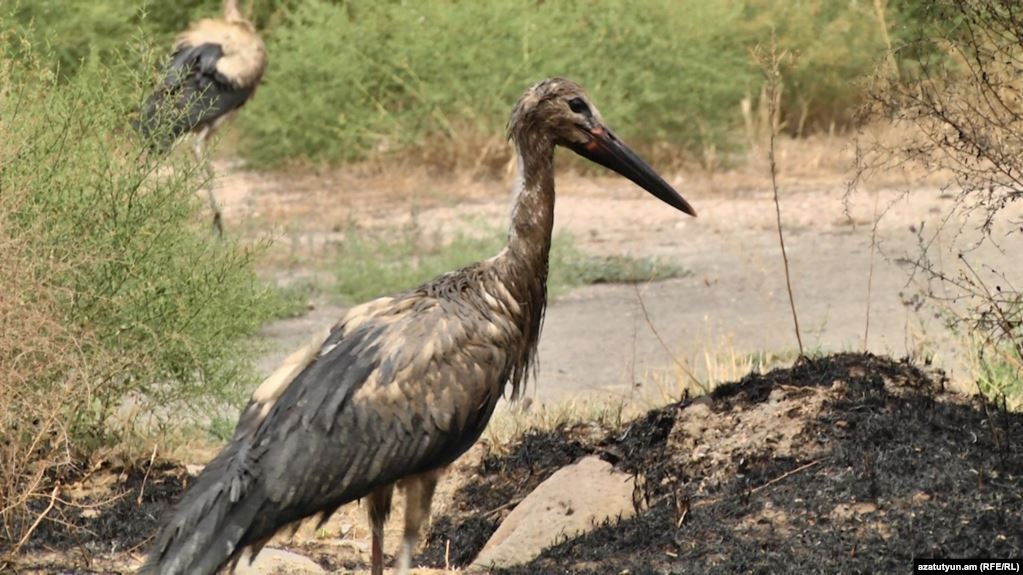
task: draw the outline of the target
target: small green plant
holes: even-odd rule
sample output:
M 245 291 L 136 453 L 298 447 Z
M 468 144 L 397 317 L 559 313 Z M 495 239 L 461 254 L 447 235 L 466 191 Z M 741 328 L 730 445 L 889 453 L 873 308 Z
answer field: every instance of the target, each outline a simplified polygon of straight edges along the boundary
M 476 226 L 462 231 L 446 242 L 438 232 L 428 232 L 414 222 L 404 228 L 369 234 L 352 225 L 339 249 L 335 271 L 337 292 L 349 303 L 355 303 L 413 288 L 438 275 L 493 256 L 505 246 L 505 232 Z M 654 258 L 638 258 L 620 255 L 603 257 L 587 254 L 580 250 L 571 234 L 562 232 L 555 235 L 551 253 L 548 289 L 555 297 L 574 287 L 605 283 L 636 283 L 684 276 L 687 272 L 680 266 Z
M 1016 350 L 1004 345 L 999 348 L 994 348 L 990 345 L 974 344 L 974 377 L 980 392 L 989 399 L 1014 411 L 1023 410 L 1023 357 L 1019 356 Z
M 556 295 L 569 288 L 583 285 L 606 284 L 632 284 L 650 281 L 684 277 L 691 272 L 678 265 L 658 258 L 643 257 L 639 258 L 625 255 L 598 256 L 586 253 L 580 250 L 571 234 L 562 232 L 555 237 L 550 263 L 551 289 Z

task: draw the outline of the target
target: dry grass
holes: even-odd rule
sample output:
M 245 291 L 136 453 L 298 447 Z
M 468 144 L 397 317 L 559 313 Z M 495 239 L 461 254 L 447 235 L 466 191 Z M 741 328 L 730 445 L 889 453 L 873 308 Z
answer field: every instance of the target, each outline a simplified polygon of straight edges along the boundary
M 0 416 L 3 432 L 0 441 L 0 526 L 7 545 L 0 546 L 0 570 L 9 556 L 16 554 L 49 509 L 56 492 L 53 479 L 74 462 L 64 414 L 83 404 L 89 397 L 88 378 L 81 351 L 82 346 L 89 345 L 87 336 L 71 332 L 54 310 L 60 309 L 56 300 L 60 295 L 57 288 L 39 283 L 36 263 L 39 258 L 18 241 L 0 235 L 0 343 Z M 4 227 L 7 214 L 0 212 L 0 228 Z M 55 373 L 62 373 L 60 382 L 51 382 Z
M 773 369 L 794 365 L 799 352 L 779 353 L 740 353 L 730 341 L 723 340 L 688 358 L 675 357 L 675 365 L 669 369 L 648 372 L 642 375 L 644 386 L 627 395 L 609 393 L 605 395 L 546 403 L 538 402 L 529 397 L 496 412 L 484 433 L 483 439 L 495 452 L 500 453 L 530 431 L 549 431 L 570 428 L 584 428 L 608 431 L 618 430 L 627 422 L 646 412 L 678 401 L 683 398 L 697 397 L 709 393 L 722 384 L 738 381 L 752 373 L 764 373 Z
M 730 342 L 722 341 L 718 346 L 709 346 L 691 358 L 680 358 L 674 367 L 666 370 L 648 372 L 645 378 L 655 392 L 645 398 L 645 404 L 649 409 L 677 401 L 683 397 L 694 397 L 709 393 L 722 384 L 738 381 L 752 373 L 764 373 L 776 368 L 791 366 L 798 356 L 797 352 L 773 352 L 741 353 Z
M 641 405 L 622 398 L 577 399 L 549 404 L 539 403 L 528 397 L 499 411 L 492 418 L 483 435 L 483 439 L 489 446 L 493 453 L 501 453 L 529 431 L 547 431 L 582 425 L 601 430 L 617 430 L 627 421 L 645 411 Z

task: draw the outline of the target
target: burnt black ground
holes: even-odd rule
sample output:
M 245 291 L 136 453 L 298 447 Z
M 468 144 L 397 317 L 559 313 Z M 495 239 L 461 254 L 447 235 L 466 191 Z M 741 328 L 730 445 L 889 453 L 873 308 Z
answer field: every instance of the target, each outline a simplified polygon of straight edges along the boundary
M 505 457 L 486 458 L 474 478 L 457 493 L 453 516 L 437 517 L 428 538 L 430 565 L 442 565 L 444 541 L 450 539 L 453 564 L 467 564 L 498 525 L 480 513 L 521 497 L 565 462 L 594 452 L 623 470 L 644 477 L 649 508 L 634 517 L 548 549 L 530 563 L 503 573 L 687 573 L 867 573 L 911 571 L 913 557 L 1023 557 L 1023 416 L 943 392 L 940 378 L 908 364 L 868 355 L 841 354 L 818 359 L 718 388 L 707 400 L 715 416 L 758 408 L 777 386 L 829 388 L 839 379 L 845 387 L 826 401 L 815 420 L 808 423 L 800 439 L 813 448 L 813 457 L 774 457 L 769 452 L 730 462 L 740 471 L 717 483 L 703 481 L 713 470 L 674 450 L 668 438 L 677 419 L 685 418 L 694 400 L 652 411 L 616 433 L 585 440 L 576 428 L 529 435 Z M 864 513 L 839 513 L 842 506 L 860 505 Z
M 532 431 L 499 454 L 486 455 L 464 478 L 446 515 L 435 516 L 418 563 L 443 567 L 446 542 L 450 541 L 450 561 L 456 566 L 468 564 L 516 502 L 562 466 L 594 453 L 625 471 L 643 477 L 648 508 L 633 518 L 550 548 L 528 564 L 504 573 L 686 573 L 870 573 L 909 572 L 913 557 L 950 556 L 1023 557 L 1023 414 L 1006 413 L 979 401 L 942 392 L 941 376 L 898 361 L 867 355 L 842 354 L 817 359 L 718 388 L 711 396 L 665 406 L 612 431 L 584 424 L 549 432 Z M 159 464 L 146 475 L 146 464 L 133 471 L 104 470 L 118 478 L 103 495 L 76 504 L 109 502 L 90 512 L 79 506 L 58 506 L 50 516 L 78 527 L 71 532 L 62 523 L 42 522 L 26 553 L 55 552 L 64 558 L 33 566 L 45 572 L 90 573 L 89 555 L 144 548 L 169 506 L 179 499 L 188 475 L 180 467 Z M 780 457 L 768 452 L 748 454 L 715 467 L 678 448 L 678 423 L 693 418 L 695 405 L 710 407 L 704 417 L 725 418 L 763 408 L 777 388 L 792 397 L 828 389 L 825 402 L 797 439 L 806 450 Z M 835 514 L 842 505 L 867 505 L 864 513 Z M 835 381 L 845 384 L 834 392 Z
M 180 496 L 184 489 L 186 472 L 177 466 L 165 463 L 154 465 L 152 469 L 142 468 L 120 471 L 106 471 L 117 473 L 120 477 L 109 493 L 93 498 L 86 498 L 75 505 L 63 506 L 56 515 L 60 522 L 46 521 L 40 524 L 26 551 L 51 550 L 62 551 L 76 549 L 99 551 L 124 550 L 139 546 L 152 536 L 165 512 Z M 95 505 L 95 513 L 87 512 Z

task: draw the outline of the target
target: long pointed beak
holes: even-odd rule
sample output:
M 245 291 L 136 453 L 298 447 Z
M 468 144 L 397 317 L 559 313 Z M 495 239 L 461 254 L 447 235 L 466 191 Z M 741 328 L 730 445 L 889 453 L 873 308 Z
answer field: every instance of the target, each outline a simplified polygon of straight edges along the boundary
M 610 169 L 627 178 L 664 202 L 685 213 L 695 217 L 697 213 L 684 198 L 666 182 L 643 160 L 605 126 L 599 126 L 586 132 L 592 137 L 587 143 L 572 145 L 571 149 L 581 156 Z

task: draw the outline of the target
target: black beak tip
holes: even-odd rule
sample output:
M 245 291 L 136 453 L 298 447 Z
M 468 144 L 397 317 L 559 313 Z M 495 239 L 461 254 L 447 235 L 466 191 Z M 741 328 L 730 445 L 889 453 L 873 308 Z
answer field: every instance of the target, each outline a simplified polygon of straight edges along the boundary
M 696 210 L 687 202 L 683 200 L 683 204 L 680 209 L 683 212 L 693 217 L 698 217 Z
M 650 187 L 643 186 L 654 195 L 669 205 L 686 214 L 693 217 L 697 217 L 697 213 L 690 203 L 669 185 L 661 180 L 662 186 Z

